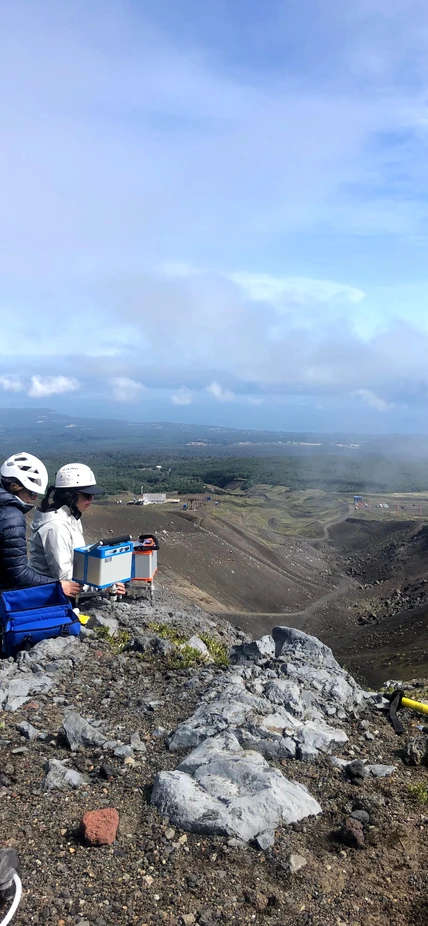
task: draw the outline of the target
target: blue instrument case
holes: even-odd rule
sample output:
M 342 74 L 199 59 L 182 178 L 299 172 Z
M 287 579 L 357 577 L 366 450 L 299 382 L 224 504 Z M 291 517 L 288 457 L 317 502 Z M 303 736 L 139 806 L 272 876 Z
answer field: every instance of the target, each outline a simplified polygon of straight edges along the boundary
M 42 640 L 60 636 L 79 636 L 81 625 L 58 581 L 41 586 L 7 590 L 0 593 L 0 627 L 3 655 L 13 656 L 21 649 L 29 648 Z

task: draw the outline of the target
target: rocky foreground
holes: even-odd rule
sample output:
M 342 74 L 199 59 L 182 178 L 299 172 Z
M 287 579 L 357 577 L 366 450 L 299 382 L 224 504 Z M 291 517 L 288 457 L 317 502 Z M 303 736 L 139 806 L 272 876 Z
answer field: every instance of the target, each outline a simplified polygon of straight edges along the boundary
M 43 643 L 0 666 L 0 801 L 2 846 L 15 846 L 21 859 L 24 896 L 14 923 L 43 923 L 56 926 L 108 926 L 119 923 L 213 926 L 218 923 L 291 924 L 295 926 L 387 926 L 425 926 L 428 921 L 428 876 L 426 868 L 428 821 L 427 740 L 414 729 L 421 718 L 402 712 L 407 735 L 398 739 L 379 708 L 379 697 L 362 689 L 335 660 L 332 651 L 315 638 L 283 626 L 255 642 L 225 622 L 215 624 L 195 608 L 186 611 L 167 595 L 153 608 L 139 600 L 115 604 L 94 600 L 80 640 L 63 638 Z M 420 681 L 416 697 L 427 693 Z

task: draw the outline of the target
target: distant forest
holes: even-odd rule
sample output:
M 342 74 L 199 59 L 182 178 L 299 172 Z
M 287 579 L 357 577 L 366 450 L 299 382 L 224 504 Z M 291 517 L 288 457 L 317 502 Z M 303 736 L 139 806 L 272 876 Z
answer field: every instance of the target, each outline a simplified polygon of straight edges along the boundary
M 374 454 L 359 454 L 355 456 L 317 454 L 287 457 L 200 457 L 193 459 L 122 451 L 87 453 L 81 451 L 77 456 L 94 470 L 97 480 L 109 494 L 131 493 L 139 495 L 142 484 L 146 492 L 163 491 L 184 494 L 204 492 L 207 486 L 221 491 L 231 484 L 238 482 L 244 491 L 258 484 L 287 486 L 292 490 L 315 488 L 347 495 L 355 493 L 404 492 L 428 491 L 428 468 L 426 462 L 419 460 L 402 460 Z M 59 467 L 65 463 L 64 455 L 43 454 L 51 479 Z M 162 464 L 162 470 L 154 468 Z

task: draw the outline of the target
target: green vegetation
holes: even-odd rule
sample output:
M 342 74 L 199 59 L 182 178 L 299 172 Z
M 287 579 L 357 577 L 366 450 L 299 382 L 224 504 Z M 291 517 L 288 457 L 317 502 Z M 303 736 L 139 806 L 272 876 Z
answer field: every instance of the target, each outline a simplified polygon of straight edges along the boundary
M 186 668 L 205 663 L 206 660 L 203 654 L 186 643 L 188 638 L 171 625 L 152 622 L 148 626 L 149 631 L 150 630 L 162 639 L 169 640 L 177 649 L 177 653 L 168 657 L 168 665 L 173 668 Z M 227 667 L 229 663 L 228 647 L 213 636 L 209 634 L 202 633 L 197 635 L 206 645 L 211 657 L 212 662 L 217 666 Z
M 222 643 L 213 636 L 209 634 L 201 633 L 199 636 L 201 640 L 205 643 L 215 664 L 218 666 L 228 667 L 229 663 L 229 650 L 226 644 Z
M 424 460 L 414 459 L 405 461 L 397 457 L 377 454 L 362 453 L 346 455 L 342 453 L 318 453 L 270 456 L 204 456 L 186 457 L 161 453 L 142 453 L 122 451 L 103 451 L 96 453 L 80 452 L 79 456 L 95 471 L 98 482 L 105 487 L 107 494 L 133 493 L 138 495 L 142 484 L 147 491 L 161 491 L 194 494 L 210 491 L 221 494 L 230 487 L 236 496 L 260 485 L 286 487 L 292 491 L 303 491 L 309 488 L 349 496 L 356 494 L 424 492 L 428 490 L 428 468 Z M 49 454 L 44 456 L 52 479 L 55 472 L 64 462 L 64 456 Z M 161 471 L 155 468 L 161 464 Z
M 172 643 L 176 646 L 180 646 L 186 642 L 187 637 L 181 633 L 179 633 L 173 625 L 152 622 L 148 624 L 148 629 L 162 639 L 165 639 Z
M 97 637 L 110 645 L 114 653 L 117 654 L 121 653 L 130 641 L 131 640 L 131 636 L 129 632 L 124 630 L 119 632 L 114 636 L 111 635 L 107 627 L 103 626 L 94 628 L 94 632 Z
M 184 669 L 185 668 L 191 668 L 205 663 L 206 661 L 203 655 L 196 649 L 186 644 L 182 644 L 177 652 L 168 656 L 167 659 L 167 663 L 170 668 Z
M 408 787 L 409 794 L 419 803 L 423 805 L 428 805 L 428 786 L 421 782 L 414 784 L 410 784 Z
M 219 506 L 210 509 L 210 517 L 218 517 L 243 530 L 248 531 L 265 540 L 273 539 L 274 535 L 302 535 L 315 538 L 322 535 L 324 525 L 346 515 L 349 509 L 348 503 L 336 493 L 329 493 L 319 489 L 311 489 L 292 491 L 283 486 L 258 485 L 253 487 L 246 495 L 224 495 Z

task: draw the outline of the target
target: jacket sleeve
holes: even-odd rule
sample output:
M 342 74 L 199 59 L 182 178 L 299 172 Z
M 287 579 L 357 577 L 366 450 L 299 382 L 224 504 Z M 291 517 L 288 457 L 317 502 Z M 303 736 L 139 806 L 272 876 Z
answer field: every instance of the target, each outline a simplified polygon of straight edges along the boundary
M 59 523 L 51 523 L 43 534 L 42 541 L 45 555 L 51 576 L 57 580 L 71 580 L 73 572 L 73 540 L 71 534 L 66 525 Z
M 23 514 L 17 510 L 14 518 L 9 517 L 8 522 L 2 530 L 0 554 L 2 558 L 2 569 L 5 580 L 10 588 L 37 586 L 51 583 L 52 579 L 34 571 L 28 564 L 25 525 L 25 519 Z

